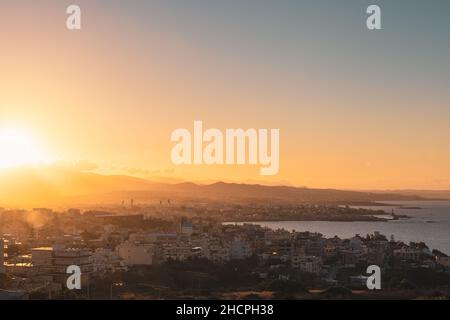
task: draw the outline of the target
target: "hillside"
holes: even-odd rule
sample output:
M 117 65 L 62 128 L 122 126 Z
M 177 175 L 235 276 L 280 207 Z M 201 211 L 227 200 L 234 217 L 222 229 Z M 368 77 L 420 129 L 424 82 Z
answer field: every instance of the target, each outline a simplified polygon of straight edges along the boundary
M 45 206 L 103 203 L 117 203 L 124 199 L 132 198 L 140 202 L 150 202 L 168 199 L 195 201 L 244 202 L 259 202 L 264 201 L 290 203 L 347 203 L 381 201 L 420 200 L 424 199 L 413 194 L 349 191 L 330 189 L 319 189 L 301 188 L 286 186 L 269 186 L 254 184 L 240 184 L 219 182 L 207 185 L 200 185 L 192 183 L 182 183 L 174 184 L 155 182 L 128 176 L 103 175 L 87 172 L 82 172 L 61 168 L 46 167 L 42 168 L 23 168 L 14 170 L 0 171 L 0 206 L 7 207 L 11 206 L 20 207 Z

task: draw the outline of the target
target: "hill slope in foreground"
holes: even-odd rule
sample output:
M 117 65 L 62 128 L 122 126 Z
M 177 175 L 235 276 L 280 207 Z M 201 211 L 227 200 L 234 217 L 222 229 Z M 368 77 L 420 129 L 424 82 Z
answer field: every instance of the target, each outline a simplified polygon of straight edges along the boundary
M 428 193 L 423 197 L 414 194 L 410 191 L 405 194 L 395 192 L 365 192 L 324 189 L 301 188 L 286 186 L 269 186 L 253 184 L 240 184 L 219 182 L 207 185 L 200 185 L 192 183 L 183 183 L 173 184 L 153 182 L 143 179 L 127 176 L 102 175 L 89 172 L 81 172 L 64 168 L 44 167 L 46 168 L 24 168 L 0 171 L 0 206 L 7 207 L 62 206 L 90 204 L 109 204 L 118 203 L 122 200 L 132 198 L 140 202 L 151 202 L 168 199 L 190 201 L 211 201 L 245 203 L 251 202 L 310 203 L 364 203 L 378 201 L 421 200 L 432 198 L 433 193 Z

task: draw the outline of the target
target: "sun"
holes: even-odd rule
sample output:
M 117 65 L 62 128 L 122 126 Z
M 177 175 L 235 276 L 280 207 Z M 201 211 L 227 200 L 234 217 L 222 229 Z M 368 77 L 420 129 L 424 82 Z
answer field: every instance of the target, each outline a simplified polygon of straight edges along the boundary
M 19 166 L 32 165 L 48 161 L 48 158 L 43 151 L 34 136 L 28 132 L 24 130 L 13 128 L 8 128 L 4 129 L 0 128 L 0 169 L 10 168 Z

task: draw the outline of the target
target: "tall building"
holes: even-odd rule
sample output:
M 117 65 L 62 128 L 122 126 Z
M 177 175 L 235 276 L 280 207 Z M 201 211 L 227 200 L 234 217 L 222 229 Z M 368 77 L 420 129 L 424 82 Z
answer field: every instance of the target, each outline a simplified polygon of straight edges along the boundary
M 53 282 L 58 283 L 65 284 L 68 276 L 67 272 L 67 268 L 72 265 L 75 265 L 80 267 L 82 274 L 82 284 L 87 284 L 94 268 L 91 259 L 92 252 L 88 249 L 72 248 L 66 248 L 63 246 L 54 246 L 52 247 L 44 247 L 31 249 L 31 256 L 34 272 L 37 275 L 46 276 L 52 279 Z
M 182 219 L 181 217 L 180 228 L 180 233 L 185 234 L 189 236 L 193 233 L 193 226 L 191 222 L 187 219 L 183 217 Z
M 0 238 L 0 274 L 5 272 L 4 263 L 4 240 Z

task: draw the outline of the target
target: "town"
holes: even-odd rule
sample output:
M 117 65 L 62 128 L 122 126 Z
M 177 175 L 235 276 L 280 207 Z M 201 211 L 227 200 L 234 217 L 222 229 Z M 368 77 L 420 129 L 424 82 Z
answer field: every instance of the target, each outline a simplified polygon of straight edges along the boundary
M 44 208 L 29 210 L 0 209 L 0 298 L 21 299 L 159 299 L 182 298 L 253 299 L 276 298 L 335 298 L 351 295 L 363 298 L 392 298 L 424 296 L 448 296 L 450 281 L 450 259 L 446 254 L 429 248 L 423 243 L 404 243 L 395 239 L 395 235 L 383 235 L 377 232 L 369 235 L 356 235 L 349 239 L 327 238 L 318 233 L 268 229 L 252 223 L 226 223 L 216 215 L 198 207 L 161 201 L 158 205 L 142 208 L 136 206 L 96 209 L 69 209 L 60 212 Z M 382 270 L 382 291 L 372 292 L 366 288 L 367 275 L 365 271 L 368 265 L 378 265 Z M 68 275 L 65 270 L 72 265 L 79 266 L 82 273 L 81 290 L 68 290 L 65 285 Z

